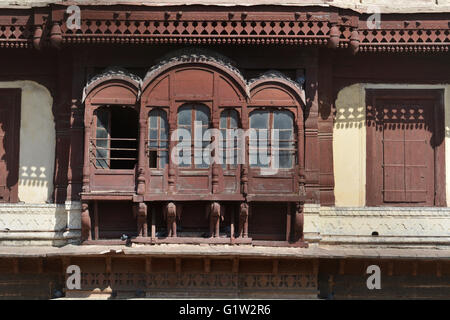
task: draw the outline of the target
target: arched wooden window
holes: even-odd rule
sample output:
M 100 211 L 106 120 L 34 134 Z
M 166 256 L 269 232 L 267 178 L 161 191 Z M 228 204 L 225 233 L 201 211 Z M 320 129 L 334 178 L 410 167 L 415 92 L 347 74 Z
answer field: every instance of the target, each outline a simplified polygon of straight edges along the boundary
M 178 111 L 178 129 L 185 129 L 190 135 L 191 140 L 190 142 L 189 155 L 180 154 L 180 157 L 184 158 L 188 157 L 191 161 L 178 163 L 178 166 L 183 167 L 208 168 L 209 164 L 205 160 L 203 156 L 203 151 L 210 143 L 210 141 L 204 141 L 203 138 L 205 131 L 209 128 L 210 116 L 210 112 L 208 107 L 202 104 L 193 104 L 186 104 L 180 107 Z M 196 123 L 201 130 L 195 130 Z
M 238 157 L 239 149 L 238 136 L 235 134 L 233 134 L 234 129 L 238 129 L 239 127 L 238 123 L 239 119 L 238 111 L 231 109 L 227 109 L 221 113 L 220 120 L 220 128 L 222 136 L 222 143 L 221 147 L 222 151 L 222 167 L 231 169 L 236 167 L 238 163 Z
M 149 117 L 148 121 L 149 125 L 148 149 L 149 163 L 149 167 L 151 168 L 164 169 L 168 162 L 168 125 L 167 116 L 166 112 L 160 109 L 154 109 L 149 113 Z
M 267 110 L 258 110 L 250 113 L 250 128 L 254 130 L 250 137 L 249 153 L 250 155 L 250 166 L 263 168 L 271 166 L 277 168 L 283 168 L 287 169 L 292 168 L 295 163 L 295 145 L 293 119 L 293 115 L 290 111 Z

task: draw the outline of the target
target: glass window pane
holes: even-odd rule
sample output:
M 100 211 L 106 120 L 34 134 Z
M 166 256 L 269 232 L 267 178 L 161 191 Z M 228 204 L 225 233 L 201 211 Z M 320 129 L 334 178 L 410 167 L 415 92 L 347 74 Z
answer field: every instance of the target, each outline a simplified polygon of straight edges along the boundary
M 180 108 L 178 112 L 178 124 L 182 125 L 186 125 L 191 126 L 191 118 L 192 108 L 189 106 L 184 106 Z
M 279 167 L 282 168 L 292 168 L 293 156 L 293 155 L 292 151 L 285 151 L 281 150 L 283 151 L 278 151 L 279 159 Z
M 195 109 L 196 109 L 196 116 L 195 120 L 197 121 L 201 121 L 202 123 L 203 124 L 208 125 L 209 123 L 209 108 L 206 108 L 208 107 L 202 105 L 198 105 Z
M 109 166 L 109 149 L 108 151 L 109 145 L 109 140 L 105 140 L 108 138 L 109 126 L 110 128 L 109 119 L 109 110 L 103 109 L 97 109 L 97 123 L 96 138 L 99 140 L 96 140 L 96 166 L 103 169 L 107 169 Z
M 273 121 L 274 121 L 273 128 L 276 129 L 292 129 L 293 127 L 293 115 L 291 112 L 287 111 L 275 111 Z
M 293 130 L 279 130 L 278 132 L 278 136 L 280 140 L 284 140 L 284 141 L 288 140 L 289 141 L 293 140 Z
M 221 113 L 220 120 L 220 128 L 225 128 L 223 129 L 227 128 L 228 111 L 224 111 Z
M 157 129 L 158 125 L 158 114 L 157 110 L 153 110 L 150 114 L 149 125 L 150 123 L 150 128 Z
M 165 167 L 168 162 L 168 152 L 166 151 L 161 151 L 160 154 L 160 168 L 165 168 Z
M 97 112 L 97 128 L 101 128 L 105 130 L 109 131 L 109 110 L 103 109 L 98 109 Z
M 155 129 L 150 129 L 149 132 L 149 139 L 152 140 L 156 141 L 158 138 L 158 131 Z
M 238 128 L 238 112 L 234 110 L 231 110 L 230 113 L 230 124 L 229 128 Z
M 266 129 L 268 128 L 268 124 L 269 114 L 267 111 L 255 111 L 250 114 L 250 126 L 251 128 L 260 129 Z

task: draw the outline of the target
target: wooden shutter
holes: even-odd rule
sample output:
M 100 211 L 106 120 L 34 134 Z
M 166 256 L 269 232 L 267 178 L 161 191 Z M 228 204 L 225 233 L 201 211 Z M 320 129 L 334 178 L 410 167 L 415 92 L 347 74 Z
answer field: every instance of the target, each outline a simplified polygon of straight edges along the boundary
M 432 134 L 434 129 L 433 105 L 430 101 L 422 100 L 403 100 L 401 103 L 397 101 L 388 101 L 378 108 L 378 112 L 383 112 L 383 202 L 422 203 L 432 205 L 434 193 L 434 152 L 432 144 Z
M 18 202 L 18 177 L 19 155 L 20 112 L 20 99 L 21 89 L 0 89 L 0 202 Z

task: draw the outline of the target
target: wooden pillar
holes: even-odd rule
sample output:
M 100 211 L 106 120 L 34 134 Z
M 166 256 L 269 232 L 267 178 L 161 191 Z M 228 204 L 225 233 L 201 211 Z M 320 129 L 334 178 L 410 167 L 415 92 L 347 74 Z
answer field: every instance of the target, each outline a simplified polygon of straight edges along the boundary
M 84 128 L 84 105 L 82 101 L 83 89 L 86 78 L 86 69 L 85 67 L 88 54 L 87 50 L 73 55 L 72 71 L 71 75 L 72 81 L 71 91 L 70 122 L 70 150 L 68 176 L 67 196 L 67 200 L 76 201 L 80 201 L 80 194 L 82 190 L 83 182 L 83 178 L 84 160 L 83 156 Z M 67 75 L 64 75 L 63 81 L 67 81 Z
M 334 193 L 334 181 L 333 158 L 333 116 L 334 112 L 333 91 L 333 61 L 334 51 L 324 49 L 320 51 L 319 78 L 319 106 L 318 129 L 318 133 L 320 157 L 319 167 L 320 171 L 319 177 L 320 191 L 320 204 L 326 206 L 333 206 L 335 202 Z
M 234 243 L 235 235 L 235 207 L 233 204 L 231 208 L 232 208 L 230 218 L 230 237 L 232 245 Z
M 137 195 L 144 195 L 145 191 L 145 176 L 146 156 L 146 134 L 147 128 L 148 122 L 147 124 L 147 119 L 139 119 L 139 137 L 138 160 L 138 165 L 137 188 Z
M 145 260 L 145 271 L 147 274 L 152 272 L 152 258 L 150 257 L 146 257 Z
M 53 196 L 56 203 L 64 203 L 68 196 L 67 188 L 68 186 L 68 177 L 70 146 L 70 117 L 72 85 L 72 54 L 67 50 L 57 51 L 57 76 L 55 90 L 55 97 L 53 107 L 53 113 L 55 121 L 56 144 L 55 155 L 54 186 L 54 192 Z
M 305 166 L 306 198 L 309 203 L 319 203 L 319 161 L 320 157 L 319 153 L 318 134 L 318 61 L 317 57 L 318 53 L 318 48 L 311 48 L 311 50 L 308 61 L 308 66 L 306 69 L 306 84 L 305 88 L 306 100 L 306 108 L 307 110 L 305 120 Z
M 286 241 L 288 241 L 288 243 L 291 239 L 291 231 L 292 211 L 292 207 L 291 203 L 287 203 L 287 210 L 286 219 L 287 217 L 286 224 Z
M 99 228 L 98 205 L 98 201 L 94 201 L 94 240 L 98 240 L 99 238 Z
M 156 210 L 155 206 L 152 206 L 151 213 L 151 235 L 152 243 L 156 238 Z
M 90 142 L 91 124 L 90 120 L 91 118 L 88 113 L 91 111 L 85 110 L 85 114 L 84 135 L 84 154 L 83 177 L 83 186 L 82 188 L 85 193 L 90 191 L 89 181 L 90 167 Z
M 204 258 L 204 272 L 206 273 L 210 273 L 211 269 L 211 260 L 208 258 Z

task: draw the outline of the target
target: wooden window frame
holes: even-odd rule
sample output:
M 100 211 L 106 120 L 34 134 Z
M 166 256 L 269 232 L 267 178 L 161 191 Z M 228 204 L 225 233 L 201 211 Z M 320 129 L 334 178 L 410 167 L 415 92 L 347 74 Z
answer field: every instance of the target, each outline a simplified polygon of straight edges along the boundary
M 194 125 L 196 120 L 197 111 L 200 106 L 208 110 L 208 123 L 201 126 L 207 129 L 211 129 L 211 119 L 212 115 L 210 106 L 206 103 L 202 102 L 191 101 L 191 102 L 182 103 L 177 109 L 176 118 L 177 116 L 177 129 L 186 129 L 186 125 L 180 125 L 179 120 L 179 114 L 181 109 L 185 107 L 189 107 L 191 114 L 191 122 L 189 127 L 191 135 L 190 146 L 190 166 L 181 165 L 177 164 L 177 167 L 181 170 L 196 170 L 205 171 L 209 170 L 213 166 L 211 164 L 205 167 L 202 167 L 195 163 L 195 141 L 197 138 L 195 135 Z M 203 145 L 204 141 L 202 141 L 202 153 L 203 151 Z
M 233 130 L 241 129 L 239 112 L 233 108 L 226 108 L 220 112 L 219 130 L 224 130 L 235 129 Z M 223 163 L 221 167 L 225 170 L 234 170 L 241 164 L 239 163 L 231 164 L 227 163 Z M 226 149 L 222 150 L 223 154 L 222 160 L 227 159 L 226 156 L 227 149 L 226 148 L 229 136 L 223 136 L 223 144 Z M 237 141 L 237 145 L 233 145 L 234 155 L 237 162 L 239 162 L 239 141 Z M 230 128 L 231 122 L 231 116 L 232 112 L 236 114 L 237 126 L 236 128 Z M 223 115 L 226 119 L 226 126 L 224 129 L 221 125 Z
M 280 171 L 290 171 L 294 170 L 297 165 L 297 155 L 298 149 L 296 136 L 295 115 L 290 110 L 282 109 L 256 109 L 250 111 L 248 115 L 249 123 L 249 128 L 252 129 L 251 122 L 251 117 L 252 113 L 257 112 L 263 111 L 268 113 L 268 131 L 267 144 L 268 152 L 267 156 L 272 157 L 272 152 L 271 154 L 272 146 L 272 130 L 274 126 L 274 114 L 277 112 L 284 112 L 292 114 L 292 128 L 289 130 L 292 130 L 292 140 L 291 140 L 293 147 L 291 148 L 278 148 L 278 151 L 286 150 L 288 151 L 292 151 L 291 159 L 292 161 L 291 167 L 281 167 L 277 169 Z M 251 145 L 251 139 L 249 138 L 248 148 L 249 160 L 249 165 L 251 169 L 266 168 L 270 168 L 270 166 L 265 167 L 254 164 L 250 164 L 250 151 L 256 148 Z M 258 152 L 258 158 L 259 156 L 259 147 L 257 148 Z M 288 130 L 286 129 L 276 129 L 279 130 Z M 260 130 L 259 128 L 255 130 Z
M 445 115 L 443 93 L 443 89 L 366 89 L 366 117 L 369 112 L 369 107 L 376 108 L 377 101 L 388 100 L 399 100 L 403 99 L 407 100 L 416 99 L 434 101 L 434 125 L 433 138 L 442 137 L 442 142 L 434 148 L 434 203 L 431 207 L 439 207 L 446 206 L 445 189 L 446 184 L 445 171 Z M 429 206 L 422 203 L 405 202 L 389 203 L 384 202 L 380 189 L 383 184 L 383 174 L 382 167 L 375 162 L 372 156 L 376 151 L 377 143 L 377 136 L 375 132 L 374 126 L 369 125 L 369 119 L 367 119 L 366 131 L 367 135 L 366 140 L 366 206 L 388 206 L 411 207 L 420 207 Z
M 125 172 L 134 172 L 138 164 L 139 148 L 139 132 L 136 139 L 130 138 L 111 138 L 112 122 L 112 114 L 111 107 L 118 106 L 120 105 L 101 105 L 95 109 L 93 114 L 94 124 L 92 127 L 92 137 L 90 138 L 93 149 L 89 153 L 90 161 L 93 165 L 95 171 L 101 171 L 118 173 Z M 111 158 L 111 151 L 113 150 L 128 149 L 126 148 L 112 148 L 111 145 L 113 140 L 117 141 L 121 140 L 136 141 L 136 158 Z M 98 118 L 98 111 L 108 110 L 108 121 L 109 127 L 107 131 L 107 138 L 97 138 Z M 121 169 L 111 168 L 111 160 L 118 161 L 135 161 L 135 168 Z M 107 147 L 107 158 L 97 158 L 97 140 L 105 140 L 108 142 Z M 97 166 L 97 162 L 99 159 L 105 161 L 108 167 L 104 168 Z M 123 107 L 132 108 L 134 107 L 125 105 Z M 137 112 L 137 116 L 139 116 Z
M 153 108 L 148 114 L 148 131 L 146 149 L 147 150 L 148 164 L 149 169 L 154 170 L 164 170 L 168 166 L 170 159 L 169 149 L 170 139 L 168 129 L 169 124 L 168 121 L 168 115 L 166 111 L 161 108 Z M 155 147 L 150 147 L 150 142 L 156 139 L 150 139 L 150 134 L 151 130 L 156 130 L 157 134 L 156 142 L 157 146 Z M 150 152 L 156 152 L 156 167 L 150 167 Z M 166 133 L 167 139 L 161 139 L 161 122 L 165 120 Z M 150 119 L 154 112 L 157 118 L 157 127 L 152 129 Z M 160 161 L 161 159 L 161 154 L 164 152 L 167 152 L 167 158 L 162 168 Z M 161 147 L 162 142 L 166 142 L 166 147 Z

